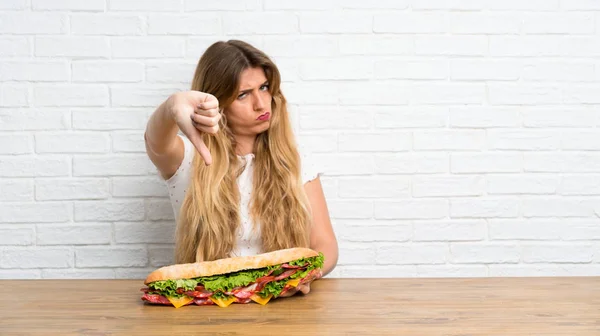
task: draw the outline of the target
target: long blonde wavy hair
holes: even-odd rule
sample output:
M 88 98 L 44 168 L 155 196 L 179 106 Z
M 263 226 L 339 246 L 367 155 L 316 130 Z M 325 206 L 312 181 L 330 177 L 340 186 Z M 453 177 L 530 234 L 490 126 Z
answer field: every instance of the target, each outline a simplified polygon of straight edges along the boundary
M 261 233 L 263 252 L 293 247 L 308 247 L 311 218 L 310 206 L 301 181 L 300 159 L 289 118 L 286 99 L 280 89 L 281 80 L 279 70 L 266 54 L 249 44 L 239 40 L 217 41 L 207 49 L 198 62 L 192 84 L 192 89 L 212 94 L 217 98 L 222 111 L 234 101 L 237 96 L 241 74 L 245 69 L 259 67 L 263 69 L 268 80 L 270 92 L 272 96 L 271 111 L 272 116 L 269 129 L 257 136 L 254 147 L 255 162 L 249 212 L 253 221 Z M 175 259 L 177 263 L 208 261 L 229 257 L 231 252 L 236 246 L 236 235 L 240 225 L 240 196 L 236 178 L 244 169 L 235 152 L 236 142 L 233 134 L 227 123 L 226 115 L 222 113 L 219 133 L 201 135 L 210 152 L 214 162 L 207 167 L 199 155 L 194 156 L 191 181 L 182 204 L 176 231 Z

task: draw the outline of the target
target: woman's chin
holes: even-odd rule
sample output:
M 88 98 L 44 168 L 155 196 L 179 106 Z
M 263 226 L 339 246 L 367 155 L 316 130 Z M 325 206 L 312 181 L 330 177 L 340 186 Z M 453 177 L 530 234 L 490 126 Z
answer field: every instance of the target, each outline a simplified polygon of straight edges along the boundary
M 270 121 L 267 121 L 257 126 L 257 134 L 263 133 L 267 131 L 270 127 Z

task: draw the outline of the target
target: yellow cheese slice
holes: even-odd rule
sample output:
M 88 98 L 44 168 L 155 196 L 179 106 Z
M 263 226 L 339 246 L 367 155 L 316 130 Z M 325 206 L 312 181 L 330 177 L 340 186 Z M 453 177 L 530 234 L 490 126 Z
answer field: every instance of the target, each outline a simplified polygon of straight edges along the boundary
M 179 298 L 169 297 L 166 298 L 177 308 L 179 308 L 187 304 L 192 301 L 193 301 L 193 297 L 183 296 Z
M 250 298 L 252 300 L 262 305 L 266 305 L 270 300 L 273 296 L 271 293 L 267 298 L 263 298 L 257 294 L 253 294 Z
M 232 303 L 236 301 L 236 298 L 232 296 L 231 298 L 226 299 L 210 297 L 210 301 L 211 300 L 218 305 L 223 308 L 225 308 L 229 306 Z
M 297 287 L 299 284 L 301 279 L 293 279 L 295 280 L 291 280 L 286 283 L 286 285 L 292 286 L 293 287 Z

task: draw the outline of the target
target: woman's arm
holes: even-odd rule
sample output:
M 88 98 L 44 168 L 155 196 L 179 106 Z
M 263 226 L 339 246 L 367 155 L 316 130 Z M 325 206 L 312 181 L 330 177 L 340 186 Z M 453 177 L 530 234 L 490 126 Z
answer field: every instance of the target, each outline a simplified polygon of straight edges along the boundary
M 322 271 L 324 276 L 331 272 L 336 266 L 338 259 L 338 244 L 331 222 L 328 209 L 319 176 L 315 179 L 306 183 L 304 187 L 312 208 L 313 214 L 313 226 L 310 235 L 310 248 L 323 253 L 325 258 L 324 266 Z
M 218 101 L 215 97 L 209 94 L 197 91 L 187 91 L 173 94 L 159 106 L 149 119 L 144 137 L 148 156 L 161 173 L 164 179 L 168 179 L 176 172 L 184 157 L 184 147 L 183 142 L 177 135 L 179 128 L 194 145 L 208 166 L 213 161 L 208 150 L 201 138 L 201 132 L 216 133 L 219 129 L 218 123 L 221 118 Z
M 184 146 L 182 140 L 177 137 L 178 127 L 173 116 L 172 112 L 166 108 L 168 100 L 160 105 L 151 116 L 148 122 L 144 136 L 145 139 L 146 151 L 150 159 L 157 168 L 164 179 L 168 179 L 175 173 L 182 161 L 184 156 Z
M 324 254 L 325 260 L 322 270 L 323 276 L 331 272 L 336 266 L 338 258 L 338 244 L 331 223 L 326 202 L 319 176 L 310 182 L 305 183 L 304 187 L 312 208 L 313 216 L 313 224 L 310 235 L 310 248 Z M 280 296 L 285 297 L 291 296 L 299 292 L 307 295 L 310 291 L 310 283 L 291 289 Z

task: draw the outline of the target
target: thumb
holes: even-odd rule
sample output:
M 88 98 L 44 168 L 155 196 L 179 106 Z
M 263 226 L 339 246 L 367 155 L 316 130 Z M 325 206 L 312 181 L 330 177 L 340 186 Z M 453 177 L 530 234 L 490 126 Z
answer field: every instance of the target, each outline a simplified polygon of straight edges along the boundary
M 210 153 L 208 148 L 202 139 L 199 131 L 192 126 L 192 129 L 188 132 L 190 140 L 207 166 L 212 165 L 212 157 Z
M 219 103 L 218 99 L 213 95 L 208 93 L 203 93 L 206 95 L 203 98 L 203 102 L 213 102 L 217 104 Z
M 301 285 L 299 289 L 300 289 L 300 291 L 304 294 L 308 294 L 310 291 L 310 287 L 307 283 L 307 285 Z
M 193 91 L 188 91 L 187 96 L 190 102 L 195 106 L 196 106 L 201 103 L 209 104 L 209 108 L 214 108 L 218 107 L 219 103 L 218 99 L 213 95 L 212 94 L 199 91 L 191 90 Z

